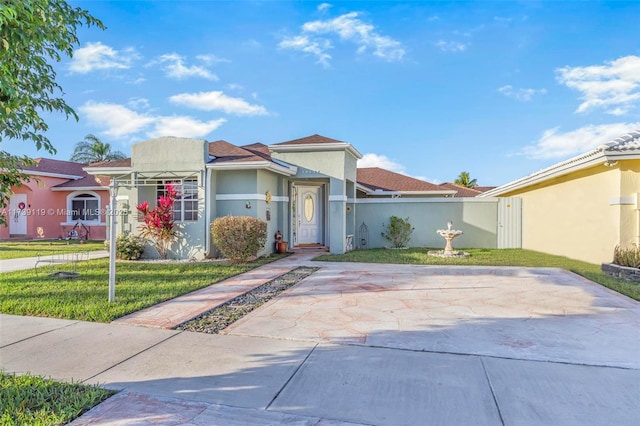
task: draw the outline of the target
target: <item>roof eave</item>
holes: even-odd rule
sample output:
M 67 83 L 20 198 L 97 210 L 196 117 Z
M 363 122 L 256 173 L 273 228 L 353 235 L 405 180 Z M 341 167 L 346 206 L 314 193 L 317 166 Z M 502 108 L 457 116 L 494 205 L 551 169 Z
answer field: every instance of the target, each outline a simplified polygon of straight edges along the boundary
M 52 191 L 86 191 L 105 190 L 109 190 L 109 186 L 84 186 L 80 187 L 53 187 L 49 189 Z
M 132 173 L 132 167 L 86 167 L 82 169 L 92 175 L 114 175 L 128 173 Z
M 297 174 L 297 167 L 293 166 L 288 167 L 267 161 L 256 161 L 254 162 L 244 162 L 210 163 L 206 165 L 207 168 L 215 170 L 237 170 L 266 169 L 283 175 L 290 176 Z
M 356 159 L 360 159 L 363 157 L 361 153 L 349 143 L 317 143 L 313 144 L 302 144 L 280 145 L 269 145 L 268 147 L 270 151 L 277 152 L 294 152 L 339 151 L 346 151 L 353 155 Z

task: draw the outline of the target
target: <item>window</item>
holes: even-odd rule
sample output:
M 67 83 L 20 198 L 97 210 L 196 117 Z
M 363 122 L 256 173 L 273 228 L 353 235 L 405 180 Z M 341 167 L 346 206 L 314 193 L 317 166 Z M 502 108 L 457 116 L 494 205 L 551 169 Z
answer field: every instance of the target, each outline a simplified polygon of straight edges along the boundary
M 76 221 L 78 220 L 96 222 L 100 221 L 100 201 L 98 196 L 88 193 L 82 193 L 72 197 L 70 201 L 71 205 L 70 217 L 71 221 Z
M 176 189 L 178 194 L 174 207 L 173 215 L 173 219 L 177 221 L 198 221 L 198 191 L 197 180 L 193 179 L 194 180 L 184 180 L 181 186 L 174 181 L 168 180 L 159 182 L 157 189 L 157 197 L 166 195 L 166 185 L 176 185 Z

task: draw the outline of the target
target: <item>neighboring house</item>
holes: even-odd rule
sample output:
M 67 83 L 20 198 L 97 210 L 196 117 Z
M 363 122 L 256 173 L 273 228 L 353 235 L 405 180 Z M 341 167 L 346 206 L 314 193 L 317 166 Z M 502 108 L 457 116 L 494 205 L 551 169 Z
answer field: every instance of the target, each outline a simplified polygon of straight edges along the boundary
M 19 238 L 67 238 L 70 234 L 77 238 L 104 239 L 106 235 L 105 218 L 105 209 L 108 203 L 108 179 L 98 182 L 95 178 L 82 169 L 85 165 L 79 163 L 42 158 L 38 158 L 35 165 L 23 167 L 23 172 L 30 176 L 30 181 L 13 188 L 8 208 L 4 211 L 8 225 L 0 227 L 0 239 Z
M 392 215 L 412 214 L 416 221 L 415 245 L 443 244 L 436 230 L 445 226 L 449 219 L 464 227 L 467 247 L 497 247 L 497 200 L 478 200 L 443 198 L 458 192 L 379 168 L 357 169 L 357 162 L 362 156 L 351 144 L 319 135 L 268 145 L 257 143 L 240 147 L 222 140 L 211 142 L 186 138 L 166 137 L 143 141 L 132 146 L 132 156 L 128 159 L 90 165 L 84 169 L 92 175 L 109 177 L 117 189 L 117 212 L 135 211 L 135 206 L 146 200 L 152 206 L 167 184 L 177 185 L 180 195 L 174 213 L 181 235 L 172 248 L 172 256 L 180 258 L 199 258 L 215 255 L 209 232 L 210 223 L 218 217 L 228 215 L 257 217 L 267 222 L 268 242 L 261 254 L 273 251 L 276 231 L 280 231 L 290 247 L 328 247 L 332 253 L 343 253 L 356 247 L 380 247 L 385 245 L 380 236 L 382 224 Z M 141 223 L 137 214 L 117 216 L 116 233 L 137 232 Z M 370 237 L 361 236 L 365 220 L 371 225 Z
M 627 247 L 633 244 L 640 244 L 640 129 L 600 146 L 595 149 L 484 193 L 480 197 L 520 197 L 522 201 L 522 244 L 523 248 L 561 255 L 593 263 L 611 262 L 614 248 L 618 245 Z
M 439 185 L 441 188 L 455 191 L 454 197 L 474 197 L 478 196 L 484 192 L 474 188 L 470 188 L 466 187 L 453 183 L 446 182 Z

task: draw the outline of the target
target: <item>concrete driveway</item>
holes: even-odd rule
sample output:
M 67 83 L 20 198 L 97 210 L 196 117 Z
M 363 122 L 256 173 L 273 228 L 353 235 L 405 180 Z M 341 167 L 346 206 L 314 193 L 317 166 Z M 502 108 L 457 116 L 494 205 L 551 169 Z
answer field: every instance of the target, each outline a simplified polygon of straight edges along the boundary
M 458 354 L 471 354 L 525 360 L 566 362 L 576 364 L 640 368 L 640 304 L 628 298 L 567 271 L 547 268 L 443 267 L 310 262 L 322 269 L 225 330 L 230 335 L 263 337 Z

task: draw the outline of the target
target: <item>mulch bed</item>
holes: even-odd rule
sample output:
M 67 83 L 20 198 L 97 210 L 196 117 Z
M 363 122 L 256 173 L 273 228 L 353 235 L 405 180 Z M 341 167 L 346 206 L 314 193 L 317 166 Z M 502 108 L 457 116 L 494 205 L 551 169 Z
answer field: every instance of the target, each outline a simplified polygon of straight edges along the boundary
M 199 316 L 176 327 L 177 330 L 182 330 L 217 334 L 252 311 L 287 289 L 291 287 L 318 270 L 320 268 L 308 267 L 299 267 L 227 302 Z

